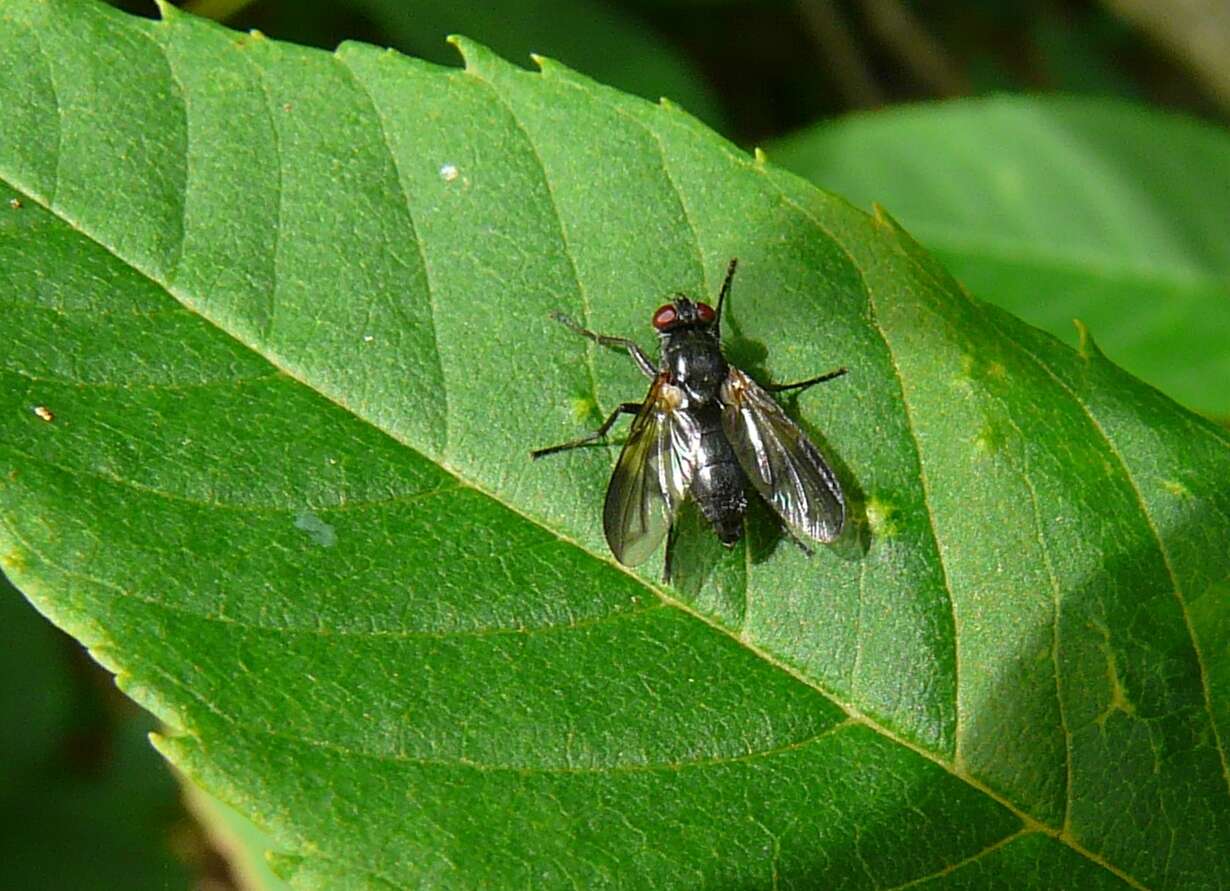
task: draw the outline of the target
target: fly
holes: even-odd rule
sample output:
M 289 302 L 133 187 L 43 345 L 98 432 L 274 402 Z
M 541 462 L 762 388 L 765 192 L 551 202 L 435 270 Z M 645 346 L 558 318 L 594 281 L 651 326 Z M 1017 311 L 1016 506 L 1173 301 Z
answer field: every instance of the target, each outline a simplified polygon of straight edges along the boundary
M 762 386 L 725 360 L 720 343 L 720 319 L 738 263 L 731 259 L 715 308 L 680 294 L 656 310 L 651 319 L 660 339 L 660 361 L 655 365 L 635 341 L 590 332 L 560 312 L 551 316 L 574 332 L 607 347 L 625 350 L 652 383 L 644 401 L 620 404 L 596 431 L 572 441 L 531 452 L 533 460 L 603 438 L 622 413 L 636 415 L 609 483 L 603 511 L 604 532 L 611 551 L 620 563 L 631 567 L 643 563 L 667 537 L 664 580 L 670 582 L 675 519 L 682 502 L 691 497 L 724 546 L 731 547 L 743 536 L 748 484 L 770 505 L 797 544 L 810 556 L 806 541 L 830 542 L 839 536 L 845 524 L 845 501 L 837 479 L 816 448 L 768 393 L 804 389 L 847 373 L 845 367 L 796 383 Z

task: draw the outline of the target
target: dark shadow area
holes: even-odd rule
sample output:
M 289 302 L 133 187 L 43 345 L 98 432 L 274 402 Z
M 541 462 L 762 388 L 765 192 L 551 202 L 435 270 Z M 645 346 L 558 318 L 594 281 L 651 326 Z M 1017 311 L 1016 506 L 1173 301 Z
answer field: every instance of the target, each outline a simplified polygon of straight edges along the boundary
M 1230 820 L 1209 810 L 1210 804 L 1227 790 L 1214 729 L 1202 690 L 1206 682 L 1186 619 L 1156 540 L 1142 528 L 1134 547 L 1105 559 L 1098 572 L 1059 592 L 1058 623 L 1018 628 L 1002 645 L 994 681 L 977 701 L 967 702 L 963 752 L 969 774 L 1054 830 L 1064 825 L 1071 760 L 1070 818 L 1073 832 L 1087 850 L 1124 870 L 1146 887 L 1198 887 L 1210 880 L 1207 864 L 1225 864 L 1224 853 L 1230 846 Z M 1204 539 L 1207 530 L 1194 514 L 1161 534 L 1171 550 L 1182 539 Z M 1202 590 L 1183 592 L 1188 607 L 1218 600 L 1223 611 L 1230 585 L 1230 575 Z M 1050 724 L 1038 720 L 1048 698 L 1054 705 Z M 1054 652 L 1054 660 L 1037 661 L 1039 652 Z M 1053 664 L 1058 663 L 1061 680 L 1057 694 Z M 1126 810 L 1143 818 L 1123 821 Z M 1204 661 L 1222 658 L 1205 650 Z
M 768 3 L 744 0 L 705 5 L 702 15 L 695 4 L 616 0 L 570 7 L 563 3 L 420 3 L 413 6 L 376 0 L 288 2 L 284 0 L 187 1 L 184 9 L 218 15 L 230 27 L 243 31 L 255 28 L 274 38 L 331 49 L 344 39 L 358 39 L 452 66 L 458 60 L 443 41 L 449 33 L 462 33 L 494 49 L 515 64 L 527 65 L 530 51 L 558 59 L 602 81 L 653 100 L 664 92 L 729 136 L 750 145 L 833 115 L 905 102 L 1006 92 L 1063 92 L 1149 101 L 1225 122 L 1230 99 L 1209 83 L 1199 46 L 1214 47 L 1225 26 L 1211 17 L 1204 21 L 1200 41 L 1189 44 L 1152 32 L 1165 25 L 1165 14 L 1138 16 L 1097 0 L 1058 0 L 1036 5 L 1017 0 L 987 4 L 945 0 L 928 4 L 877 2 L 843 4 L 824 2 Z M 111 0 L 116 5 L 138 14 L 157 16 L 151 0 Z M 624 59 L 612 51 L 624 36 L 637 45 Z M 673 56 L 670 64 L 652 64 L 656 50 Z
M 157 723 L 117 690 L 112 675 L 96 664 L 80 645 L 49 623 L 0 574 L 0 665 L 4 678 L 0 691 L 0 846 L 0 888 L 123 888 L 135 891 L 192 887 L 194 880 L 219 891 L 234 887 L 224 860 L 183 808 L 178 783 L 146 737 Z

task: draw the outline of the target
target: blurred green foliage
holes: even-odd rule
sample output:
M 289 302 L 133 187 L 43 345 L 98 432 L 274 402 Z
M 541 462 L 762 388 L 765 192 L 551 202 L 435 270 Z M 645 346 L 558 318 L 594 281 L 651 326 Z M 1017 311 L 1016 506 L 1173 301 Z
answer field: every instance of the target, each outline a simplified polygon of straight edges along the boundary
M 200 855 L 194 830 L 177 804 L 177 783 L 145 738 L 156 722 L 112 687 L 110 677 L 91 664 L 75 642 L 41 618 L 11 585 L 0 575 L 0 728 L 0 886 L 7 889 L 188 888 L 192 876 L 184 861 Z

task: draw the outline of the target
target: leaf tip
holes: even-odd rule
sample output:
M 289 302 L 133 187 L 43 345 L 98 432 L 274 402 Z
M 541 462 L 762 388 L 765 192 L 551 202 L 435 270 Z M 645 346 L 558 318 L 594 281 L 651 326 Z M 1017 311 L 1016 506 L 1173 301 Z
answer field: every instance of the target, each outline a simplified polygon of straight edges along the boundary
M 188 723 L 181 709 L 169 701 L 164 694 L 127 671 L 120 669 L 115 673 L 115 682 L 118 689 L 140 706 L 154 715 L 170 730 L 176 733 L 181 733 L 187 731 Z M 96 648 L 90 654 L 111 671 L 116 660 L 108 656 L 106 651 Z
M 461 57 L 466 71 L 477 71 L 487 63 L 496 58 L 494 54 L 484 46 L 462 35 L 456 34 L 447 35 L 446 41 L 457 50 Z
M 196 746 L 191 738 L 183 734 L 175 732 L 168 733 L 153 731 L 148 734 L 148 738 L 152 746 L 169 762 L 184 773 L 191 775 L 191 765 L 195 762 L 197 753 Z
M 890 232 L 899 234 L 903 234 L 904 230 L 896 220 L 892 216 L 885 207 L 877 202 L 873 202 L 872 207 L 872 218 L 876 225 Z
M 161 22 L 166 23 L 170 23 L 171 19 L 180 14 L 180 10 L 167 0 L 154 0 L 156 6 L 158 10 Z
M 1077 351 L 1080 357 L 1087 361 L 1097 358 L 1102 358 L 1103 354 L 1094 340 L 1088 327 L 1081 319 L 1073 318 L 1073 324 L 1077 331 L 1078 341 Z

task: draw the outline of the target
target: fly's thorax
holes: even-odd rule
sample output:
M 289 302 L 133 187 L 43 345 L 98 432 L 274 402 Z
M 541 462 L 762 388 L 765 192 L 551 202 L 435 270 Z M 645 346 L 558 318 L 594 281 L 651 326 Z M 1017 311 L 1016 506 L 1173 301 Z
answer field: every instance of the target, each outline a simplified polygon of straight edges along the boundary
M 671 383 L 684 390 L 693 403 L 707 404 L 716 400 L 728 370 L 728 366 L 722 354 L 718 336 L 711 328 L 698 326 L 667 332 L 662 335 L 662 363 Z

